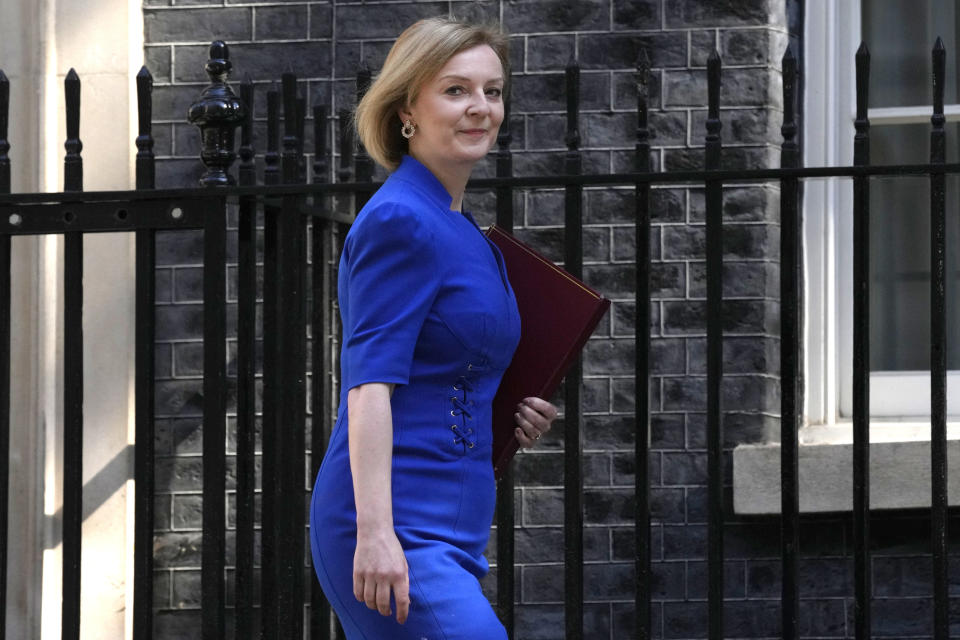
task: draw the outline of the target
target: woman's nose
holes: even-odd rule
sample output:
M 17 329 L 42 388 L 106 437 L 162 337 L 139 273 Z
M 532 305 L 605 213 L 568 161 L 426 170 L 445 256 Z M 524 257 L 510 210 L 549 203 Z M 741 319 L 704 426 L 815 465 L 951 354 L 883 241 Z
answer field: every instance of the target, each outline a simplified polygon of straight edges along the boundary
M 482 114 L 489 111 L 489 105 L 483 91 L 481 91 L 472 93 L 468 108 L 468 113 L 473 114 Z

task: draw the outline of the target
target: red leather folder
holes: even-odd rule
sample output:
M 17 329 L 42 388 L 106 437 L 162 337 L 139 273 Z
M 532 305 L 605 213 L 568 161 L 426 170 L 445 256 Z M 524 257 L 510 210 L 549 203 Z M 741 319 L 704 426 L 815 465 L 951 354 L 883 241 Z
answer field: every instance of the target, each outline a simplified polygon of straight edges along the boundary
M 505 373 L 493 402 L 493 461 L 495 476 L 499 479 L 520 445 L 514 436 L 516 407 L 523 398 L 532 396 L 549 399 L 559 386 L 563 377 L 609 307 L 611 302 L 588 286 L 494 224 L 486 234 L 503 255 L 508 276 L 516 297 L 521 319 L 521 337 L 512 361 Z

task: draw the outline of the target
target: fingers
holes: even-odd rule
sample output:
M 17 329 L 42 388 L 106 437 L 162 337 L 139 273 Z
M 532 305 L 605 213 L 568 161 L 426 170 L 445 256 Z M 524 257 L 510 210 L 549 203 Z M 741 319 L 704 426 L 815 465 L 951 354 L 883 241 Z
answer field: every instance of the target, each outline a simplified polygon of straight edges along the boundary
M 518 443 L 523 447 L 530 447 L 546 433 L 550 430 L 553 420 L 557 418 L 558 410 L 554 405 L 540 398 L 530 397 L 523 400 L 518 406 L 514 416 L 517 426 L 515 433 Z
M 357 600 L 365 603 L 368 608 L 377 610 L 381 615 L 388 616 L 392 613 L 390 602 L 392 593 L 396 606 L 396 613 L 397 621 L 401 624 L 405 623 L 409 613 L 410 602 L 409 593 L 409 580 L 406 574 L 391 579 L 386 576 L 374 577 L 370 575 L 365 576 L 357 572 L 354 576 L 354 594 Z
M 396 615 L 397 623 L 404 624 L 408 616 L 410 603 L 409 592 L 409 581 L 406 577 L 401 584 L 394 588 L 394 597 L 397 610 Z

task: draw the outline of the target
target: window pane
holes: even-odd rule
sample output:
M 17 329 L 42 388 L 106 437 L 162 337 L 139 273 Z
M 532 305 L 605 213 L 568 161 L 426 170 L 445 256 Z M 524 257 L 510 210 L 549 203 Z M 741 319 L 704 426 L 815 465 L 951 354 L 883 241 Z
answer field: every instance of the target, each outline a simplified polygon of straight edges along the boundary
M 928 178 L 873 178 L 870 185 L 871 317 L 871 369 L 877 371 L 929 370 L 930 241 L 929 182 Z M 960 176 L 947 176 L 947 281 L 948 365 L 949 369 L 960 369 L 960 223 L 956 214 L 960 203 Z M 877 164 L 920 163 L 929 160 L 929 125 L 895 125 L 874 127 L 871 131 L 871 161 Z M 957 162 L 960 124 L 951 122 L 947 126 L 948 161 Z
M 915 106 L 932 103 L 931 79 L 932 75 L 931 50 L 938 35 L 943 39 L 947 54 L 946 65 L 945 99 L 946 103 L 959 103 L 957 84 L 957 48 L 958 14 L 955 0 L 862 0 L 862 34 L 871 54 L 869 101 L 871 107 Z

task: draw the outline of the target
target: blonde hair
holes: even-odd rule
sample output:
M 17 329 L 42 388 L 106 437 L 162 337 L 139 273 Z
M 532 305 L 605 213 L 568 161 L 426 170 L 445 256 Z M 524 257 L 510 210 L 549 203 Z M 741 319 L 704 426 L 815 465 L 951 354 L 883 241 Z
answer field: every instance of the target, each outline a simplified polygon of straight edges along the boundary
M 402 123 L 397 113 L 398 109 L 414 103 L 424 84 L 438 73 L 449 60 L 462 51 L 481 45 L 490 46 L 500 59 L 504 74 L 504 98 L 507 94 L 509 77 L 509 59 L 508 38 L 498 27 L 474 24 L 444 17 L 436 17 L 421 20 L 408 27 L 397 39 L 387 56 L 380 73 L 358 105 L 355 114 L 355 123 L 359 138 L 372 158 L 389 171 L 395 170 L 408 149 L 407 141 L 400 133 Z

